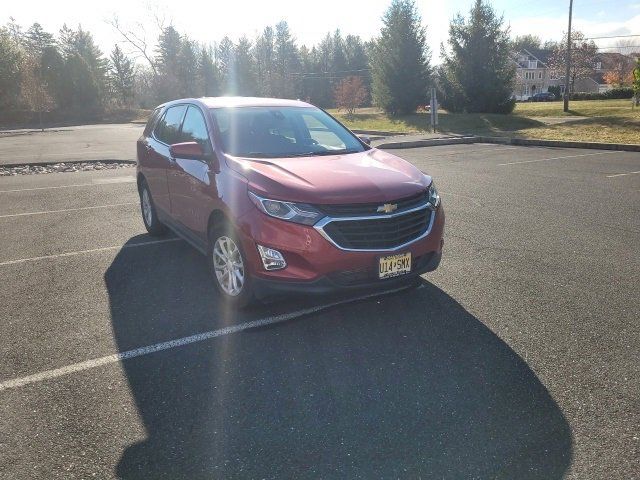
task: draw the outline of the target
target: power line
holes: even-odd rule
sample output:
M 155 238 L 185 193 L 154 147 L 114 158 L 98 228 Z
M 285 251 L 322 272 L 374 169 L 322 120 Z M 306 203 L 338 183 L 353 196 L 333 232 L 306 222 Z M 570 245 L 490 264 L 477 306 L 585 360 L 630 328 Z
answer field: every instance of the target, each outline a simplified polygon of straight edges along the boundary
M 623 46 L 617 46 L 601 47 L 597 47 L 597 50 L 616 49 L 638 48 L 640 48 L 640 45 L 625 45 Z
M 365 69 L 344 70 L 338 71 L 316 72 L 290 72 L 289 75 L 300 75 L 304 76 L 309 75 L 333 75 L 341 73 L 365 72 L 372 70 L 369 68 L 363 68 Z
M 640 34 L 637 34 L 633 35 L 620 35 L 610 36 L 590 37 L 585 37 L 586 40 L 591 39 L 591 40 L 600 39 L 604 39 L 621 38 L 636 37 L 640 37 Z

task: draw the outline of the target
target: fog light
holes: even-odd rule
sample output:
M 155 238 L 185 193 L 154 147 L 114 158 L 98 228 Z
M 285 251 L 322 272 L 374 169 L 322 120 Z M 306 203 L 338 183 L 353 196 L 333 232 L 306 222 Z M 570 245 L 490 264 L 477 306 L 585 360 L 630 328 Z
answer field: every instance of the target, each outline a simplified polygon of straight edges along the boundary
M 266 270 L 276 270 L 285 268 L 287 265 L 282 254 L 277 250 L 259 245 L 257 245 L 258 250 L 262 259 L 263 265 Z

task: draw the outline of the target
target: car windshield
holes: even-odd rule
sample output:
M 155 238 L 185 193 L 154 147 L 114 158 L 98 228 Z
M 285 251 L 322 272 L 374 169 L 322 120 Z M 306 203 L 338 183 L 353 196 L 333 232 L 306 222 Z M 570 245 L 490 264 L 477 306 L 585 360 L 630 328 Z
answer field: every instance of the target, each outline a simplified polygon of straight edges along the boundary
M 219 131 L 222 148 L 229 155 L 258 158 L 267 158 L 330 155 L 361 152 L 366 149 L 356 137 L 326 113 L 316 107 L 238 107 L 234 108 L 215 108 L 211 110 Z

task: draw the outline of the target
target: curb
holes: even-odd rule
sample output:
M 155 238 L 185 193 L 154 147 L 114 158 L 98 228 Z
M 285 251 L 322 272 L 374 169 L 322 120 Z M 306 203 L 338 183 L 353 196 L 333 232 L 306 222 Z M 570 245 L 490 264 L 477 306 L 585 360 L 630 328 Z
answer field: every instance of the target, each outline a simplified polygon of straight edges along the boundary
M 502 137 L 478 137 L 478 142 L 487 143 L 504 143 L 513 145 L 528 146 L 540 146 L 570 148 L 595 149 L 608 150 L 640 152 L 640 144 L 624 144 L 593 142 L 567 141 L 516 138 Z
M 392 142 L 375 145 L 375 148 L 386 149 L 393 149 L 416 148 L 422 147 L 444 145 L 464 144 L 477 143 L 479 137 L 469 136 L 467 137 L 459 137 L 439 138 L 400 142 Z
M 395 136 L 414 135 L 419 132 L 400 132 L 384 131 L 374 130 L 354 129 L 350 129 L 350 131 L 358 135 L 373 135 L 386 137 L 387 136 Z
M 374 148 L 387 149 L 394 149 L 415 148 L 431 146 L 480 143 L 485 143 L 524 146 L 539 146 L 569 148 L 592 149 L 640 152 L 640 144 L 625 144 L 590 142 L 567 141 L 502 137 L 467 136 L 469 137 L 431 139 L 403 142 L 397 142 L 381 143 Z
M 123 163 L 135 165 L 137 161 L 133 160 L 102 159 L 95 159 L 91 160 L 73 160 L 65 161 L 33 162 L 20 163 L 4 164 L 0 164 L 0 169 L 3 168 L 32 167 L 42 166 L 44 167 L 48 166 L 61 164 L 70 165 L 86 163 L 101 163 L 106 164 L 119 163 Z

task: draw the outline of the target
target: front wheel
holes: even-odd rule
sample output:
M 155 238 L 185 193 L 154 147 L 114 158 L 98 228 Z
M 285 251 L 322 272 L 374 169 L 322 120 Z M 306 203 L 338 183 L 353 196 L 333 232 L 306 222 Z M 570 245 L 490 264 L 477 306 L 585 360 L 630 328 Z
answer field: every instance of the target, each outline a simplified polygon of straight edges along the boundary
M 247 269 L 247 262 L 239 240 L 232 227 L 228 223 L 212 229 L 209 236 L 208 259 L 215 286 L 224 302 L 237 307 L 244 307 L 253 301 L 253 295 L 249 273 Z

